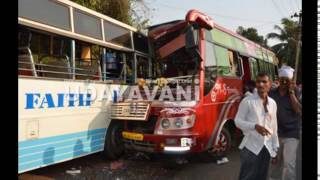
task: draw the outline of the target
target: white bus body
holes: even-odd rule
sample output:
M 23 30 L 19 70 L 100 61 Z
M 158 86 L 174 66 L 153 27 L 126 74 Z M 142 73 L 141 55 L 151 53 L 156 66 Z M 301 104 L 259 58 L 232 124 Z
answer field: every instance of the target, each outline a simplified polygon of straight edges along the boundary
M 104 150 L 106 135 L 110 121 L 110 105 L 130 84 L 135 82 L 138 76 L 136 70 L 140 60 L 151 62 L 145 42 L 141 43 L 145 36 L 138 32 L 135 28 L 72 2 L 67 0 L 18 0 L 19 7 L 18 20 L 19 30 L 18 35 L 19 43 L 18 68 L 19 72 L 18 81 L 18 109 L 19 113 L 18 122 L 18 174 L 31 170 L 69 160 Z M 110 75 L 108 68 L 114 68 Z M 121 74 L 115 77 L 113 73 Z M 107 62 L 108 56 L 112 61 Z M 127 72 L 129 65 L 131 69 Z
M 56 163 L 65 161 L 104 150 L 104 145 L 107 128 L 110 122 L 110 106 L 116 93 L 122 92 L 128 86 L 122 85 L 109 85 L 101 83 L 75 82 L 71 82 L 60 80 L 50 80 L 27 78 L 19 78 L 18 84 L 19 90 L 19 107 L 18 111 L 19 119 L 19 151 L 19 173 Z M 87 98 L 86 93 L 96 94 L 95 100 Z M 76 98 L 70 103 L 69 94 L 74 94 Z M 83 95 L 80 101 L 79 94 Z

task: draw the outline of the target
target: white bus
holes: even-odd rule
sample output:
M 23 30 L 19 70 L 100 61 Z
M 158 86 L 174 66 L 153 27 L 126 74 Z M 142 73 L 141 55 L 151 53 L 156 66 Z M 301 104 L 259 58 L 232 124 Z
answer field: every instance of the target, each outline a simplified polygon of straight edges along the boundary
M 111 138 L 116 132 L 109 132 L 110 120 L 110 106 L 130 83 L 135 83 L 137 78 L 146 78 L 151 75 L 150 57 L 148 51 L 148 42 L 146 37 L 134 28 L 128 25 L 67 0 L 18 0 L 18 7 L 18 74 L 18 117 L 18 173 L 20 173 L 102 151 L 110 158 L 117 156 L 117 140 Z

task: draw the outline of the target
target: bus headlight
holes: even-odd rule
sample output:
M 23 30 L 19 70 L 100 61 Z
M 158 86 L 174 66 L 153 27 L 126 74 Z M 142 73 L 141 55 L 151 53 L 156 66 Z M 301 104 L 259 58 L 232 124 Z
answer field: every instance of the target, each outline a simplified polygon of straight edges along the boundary
M 161 122 L 161 126 L 164 130 L 165 129 L 169 128 L 170 125 L 170 121 L 167 119 L 162 119 Z
M 161 119 L 160 124 L 161 124 L 160 129 L 171 130 L 183 129 L 187 129 L 193 127 L 195 122 L 195 114 L 191 114 L 193 115 L 177 117 L 165 118 Z
M 180 118 L 176 118 L 175 121 L 175 123 L 174 123 L 176 127 L 181 128 L 183 125 L 183 120 Z

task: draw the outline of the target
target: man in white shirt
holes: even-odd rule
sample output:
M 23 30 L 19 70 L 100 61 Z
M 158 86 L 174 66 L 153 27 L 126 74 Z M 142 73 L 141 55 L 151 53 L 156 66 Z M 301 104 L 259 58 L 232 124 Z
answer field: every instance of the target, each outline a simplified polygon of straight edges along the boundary
M 241 164 L 240 171 L 239 180 L 266 180 L 268 172 L 270 157 L 276 157 L 277 150 L 279 146 L 279 143 L 277 131 L 277 118 L 276 114 L 277 110 L 276 102 L 272 98 L 268 97 L 268 91 L 270 90 L 271 84 L 270 77 L 264 73 L 258 73 L 256 80 L 257 93 L 254 94 L 243 99 L 240 104 L 235 120 L 236 126 L 242 130 L 244 137 L 239 147 L 241 149 L 240 154 L 240 160 Z
M 251 95 L 255 93 L 254 91 L 256 91 L 255 85 L 255 81 L 251 80 L 247 81 L 249 82 L 246 82 L 244 89 L 245 95 L 244 93 L 244 97 L 250 96 Z

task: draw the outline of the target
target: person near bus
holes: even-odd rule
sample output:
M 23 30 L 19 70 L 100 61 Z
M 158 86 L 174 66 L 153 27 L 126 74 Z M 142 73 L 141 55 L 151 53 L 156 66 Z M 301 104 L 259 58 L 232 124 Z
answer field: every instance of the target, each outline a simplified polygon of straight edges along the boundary
M 301 125 L 300 121 L 301 115 L 301 104 L 299 100 L 301 92 L 297 87 L 296 89 L 294 82 L 292 81 L 294 69 L 287 65 L 283 65 L 279 70 L 279 80 L 280 84 L 278 88 L 271 90 L 269 94 L 275 101 L 277 104 L 278 109 L 277 113 L 278 127 L 279 138 L 280 144 L 279 153 L 277 157 L 271 166 L 270 179 L 292 180 L 296 180 L 296 159 L 298 144 L 299 144 Z
M 253 92 L 254 94 L 256 90 L 255 87 L 256 86 L 254 81 L 252 80 L 248 80 L 250 81 L 247 81 L 244 87 L 244 97 L 246 97 L 253 94 Z
M 272 88 L 270 89 L 274 89 L 279 87 L 279 82 L 280 81 L 276 80 L 272 83 Z
M 240 171 L 239 180 L 266 180 L 269 167 L 270 157 L 276 157 L 277 151 L 279 144 L 277 132 L 277 115 L 276 117 L 277 107 L 276 102 L 272 98 L 268 97 L 268 93 L 271 87 L 271 83 L 270 76 L 265 73 L 258 73 L 256 80 L 256 85 L 257 93 L 247 97 L 242 100 L 235 118 L 235 123 L 238 128 L 242 130 L 244 137 L 239 147 L 240 151 Z

